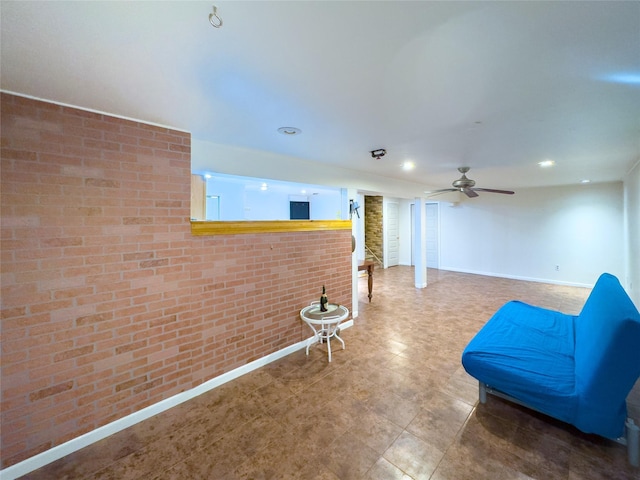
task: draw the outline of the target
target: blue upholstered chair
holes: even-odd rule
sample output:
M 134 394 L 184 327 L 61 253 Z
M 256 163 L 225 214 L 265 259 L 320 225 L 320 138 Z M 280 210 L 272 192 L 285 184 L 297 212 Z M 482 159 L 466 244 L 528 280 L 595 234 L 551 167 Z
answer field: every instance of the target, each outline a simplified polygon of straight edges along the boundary
M 626 398 L 640 375 L 640 314 L 615 276 L 604 273 L 598 280 L 579 315 L 573 316 L 516 301 L 509 302 L 499 309 L 469 343 L 462 354 L 462 363 L 467 372 L 480 381 L 480 402 L 486 402 L 486 393 L 490 393 L 518 403 L 573 425 L 582 431 L 606 437 L 627 445 L 630 464 L 638 466 L 640 429 L 627 415 Z

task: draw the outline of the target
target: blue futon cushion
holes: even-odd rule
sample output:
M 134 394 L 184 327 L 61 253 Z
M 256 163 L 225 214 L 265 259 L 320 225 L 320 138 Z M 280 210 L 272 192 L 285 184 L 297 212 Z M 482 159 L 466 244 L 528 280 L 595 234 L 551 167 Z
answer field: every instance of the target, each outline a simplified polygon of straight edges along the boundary
M 471 341 L 463 352 L 462 362 L 468 373 L 477 379 L 535 409 L 573 425 L 585 432 L 615 439 L 623 434 L 626 415 L 626 398 L 640 375 L 640 314 L 615 276 L 605 273 L 599 277 L 579 316 L 573 316 L 513 301 L 500 308 Z
M 576 387 L 579 397 L 579 407 L 575 425 L 583 431 L 613 438 L 623 434 L 625 421 L 627 413 L 626 398 L 640 375 L 640 314 L 635 306 L 615 276 L 605 273 L 599 278 L 576 321 L 576 344 L 575 348 L 576 368 Z
M 530 407 L 569 423 L 573 421 L 576 408 L 574 348 L 574 316 L 533 306 L 517 301 L 512 301 L 502 306 L 471 341 L 463 352 L 462 363 L 468 373 L 480 381 L 517 399 Z

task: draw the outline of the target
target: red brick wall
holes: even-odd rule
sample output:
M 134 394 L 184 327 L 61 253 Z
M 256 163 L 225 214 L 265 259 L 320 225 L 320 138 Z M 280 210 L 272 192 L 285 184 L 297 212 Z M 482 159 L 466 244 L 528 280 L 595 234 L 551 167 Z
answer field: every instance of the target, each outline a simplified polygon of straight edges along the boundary
M 1 431 L 2 469 L 6 467 L 266 355 L 305 339 L 309 333 L 300 322 L 298 311 L 321 293 L 321 284 L 326 284 L 331 300 L 351 307 L 351 236 L 349 231 L 196 237 L 190 235 L 190 134 L 15 96 L 1 94 L 1 137 L 2 293 Z

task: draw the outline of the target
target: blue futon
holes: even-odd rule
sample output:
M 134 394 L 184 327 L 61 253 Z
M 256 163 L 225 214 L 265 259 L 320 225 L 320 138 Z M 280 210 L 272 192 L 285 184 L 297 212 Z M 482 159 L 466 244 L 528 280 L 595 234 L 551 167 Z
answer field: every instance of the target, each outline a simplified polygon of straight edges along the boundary
M 480 400 L 484 404 L 488 392 L 511 400 L 573 425 L 582 431 L 613 439 L 628 446 L 630 463 L 638 465 L 638 426 L 627 417 L 626 398 L 640 375 L 640 314 L 615 276 L 604 273 L 598 280 L 579 315 L 573 316 L 516 301 L 509 302 L 499 309 L 469 343 L 462 354 L 462 363 L 467 372 L 480 381 Z

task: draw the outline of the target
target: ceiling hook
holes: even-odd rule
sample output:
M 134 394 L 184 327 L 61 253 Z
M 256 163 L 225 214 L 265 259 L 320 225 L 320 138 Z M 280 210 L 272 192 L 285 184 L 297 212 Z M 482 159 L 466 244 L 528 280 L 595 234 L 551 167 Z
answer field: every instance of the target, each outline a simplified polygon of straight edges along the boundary
M 214 4 L 213 7 L 213 11 L 209 16 L 209 21 L 212 26 L 216 28 L 220 28 L 223 24 L 223 21 L 217 12 L 217 8 Z

